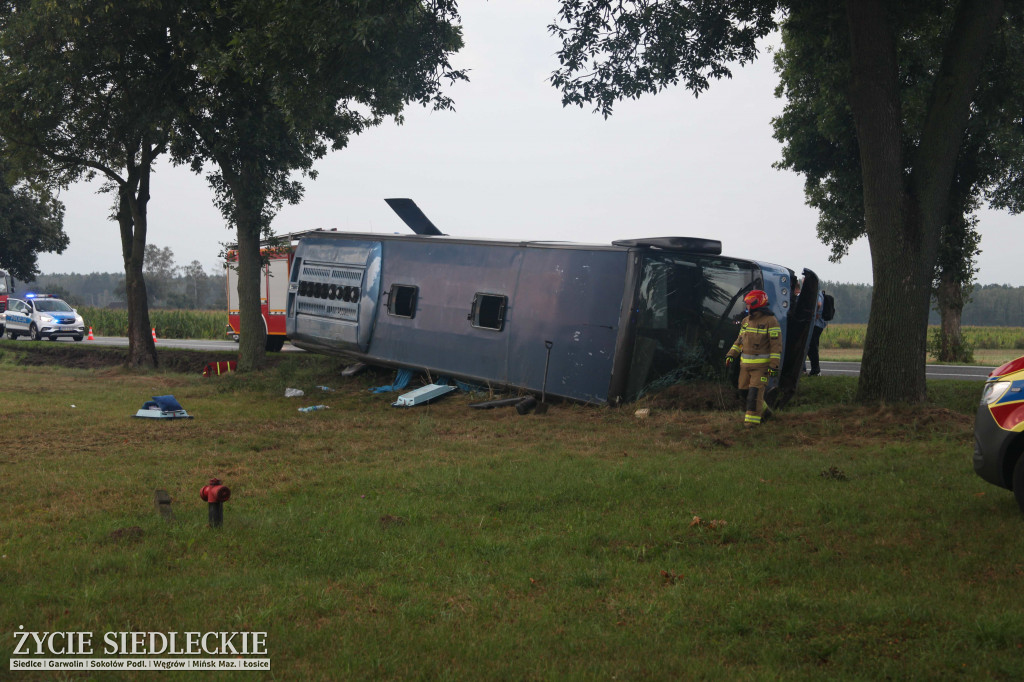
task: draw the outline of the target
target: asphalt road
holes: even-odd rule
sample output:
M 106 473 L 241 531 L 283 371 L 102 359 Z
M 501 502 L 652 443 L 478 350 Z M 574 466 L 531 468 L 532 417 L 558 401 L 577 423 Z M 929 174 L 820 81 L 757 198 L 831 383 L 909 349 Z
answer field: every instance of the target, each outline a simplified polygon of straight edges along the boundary
M 166 348 L 218 351 L 232 351 L 238 349 L 238 343 L 228 340 L 176 339 L 163 339 L 157 338 L 157 349 Z M 124 347 L 128 346 L 128 337 L 117 337 L 95 336 L 93 340 L 84 340 L 80 342 L 76 342 L 69 338 L 60 338 L 52 343 L 79 343 L 86 345 Z M 283 348 L 283 352 L 303 352 L 287 342 Z M 19 337 L 18 342 L 32 342 L 26 337 Z M 39 343 L 51 343 L 47 340 Z
M 975 380 L 984 381 L 995 367 L 949 365 L 926 365 L 926 374 L 928 379 L 944 379 Z M 822 376 L 858 376 L 860 371 L 860 362 L 845 362 L 821 361 Z
M 994 367 L 949 365 L 928 365 L 926 371 L 928 379 L 952 379 L 985 381 Z M 227 340 L 158 339 L 157 347 L 199 350 L 231 351 L 237 348 L 238 343 Z M 823 376 L 858 376 L 860 371 L 860 362 L 821 361 L 821 367 Z M 79 343 L 101 346 L 128 346 L 128 337 L 97 337 L 92 341 L 83 341 Z M 283 352 L 304 352 L 288 343 L 283 346 Z M 54 343 L 77 343 L 69 339 L 59 339 Z M 18 341 L 29 341 L 26 337 Z

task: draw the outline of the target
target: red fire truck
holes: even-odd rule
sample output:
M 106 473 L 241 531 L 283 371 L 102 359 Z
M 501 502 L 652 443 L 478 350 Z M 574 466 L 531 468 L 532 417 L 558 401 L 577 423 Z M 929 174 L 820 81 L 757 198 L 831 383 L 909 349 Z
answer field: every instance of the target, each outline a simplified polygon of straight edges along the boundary
M 14 293 L 14 281 L 10 274 L 5 270 L 0 269 L 0 336 L 4 334 L 5 318 L 1 315 L 6 312 L 9 295 Z
M 261 252 L 266 262 L 261 274 L 260 287 L 260 304 L 266 331 L 266 351 L 277 352 L 281 350 L 286 339 L 286 308 L 289 278 L 295 247 L 301 237 L 310 234 L 310 230 L 278 236 L 273 242 L 264 242 Z M 226 276 L 228 311 L 227 337 L 237 342 L 240 336 L 239 306 L 237 288 L 237 247 L 231 244 L 227 253 Z

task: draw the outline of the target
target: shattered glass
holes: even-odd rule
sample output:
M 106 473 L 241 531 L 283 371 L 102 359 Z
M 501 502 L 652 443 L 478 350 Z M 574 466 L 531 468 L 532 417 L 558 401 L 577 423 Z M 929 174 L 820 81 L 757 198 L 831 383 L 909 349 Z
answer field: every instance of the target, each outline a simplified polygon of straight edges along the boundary
M 627 389 L 627 399 L 634 400 L 644 395 L 681 382 L 719 379 L 724 356 L 737 336 L 739 323 L 746 313 L 742 298 L 749 291 L 762 286 L 760 270 L 752 263 L 724 258 L 677 254 L 654 254 L 645 256 L 639 281 L 634 345 Z

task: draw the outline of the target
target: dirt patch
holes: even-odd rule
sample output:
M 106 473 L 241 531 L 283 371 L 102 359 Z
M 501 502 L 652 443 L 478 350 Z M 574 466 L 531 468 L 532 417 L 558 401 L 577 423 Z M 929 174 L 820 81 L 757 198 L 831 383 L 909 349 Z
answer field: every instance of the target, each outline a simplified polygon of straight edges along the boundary
M 109 538 L 116 542 L 137 540 L 142 538 L 144 532 L 142 528 L 138 526 L 131 526 L 133 527 L 120 528 L 115 530 L 109 534 Z
M 741 403 L 735 388 L 731 388 L 721 383 L 709 382 L 695 382 L 691 383 L 673 385 L 641 401 L 644 405 L 661 409 L 692 411 L 721 410 L 737 410 Z

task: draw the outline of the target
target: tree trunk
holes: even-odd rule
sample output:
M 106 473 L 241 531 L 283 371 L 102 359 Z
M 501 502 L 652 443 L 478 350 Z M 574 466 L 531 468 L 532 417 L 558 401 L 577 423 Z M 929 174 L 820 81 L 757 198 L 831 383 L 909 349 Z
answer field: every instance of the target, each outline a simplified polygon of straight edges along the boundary
M 905 184 L 896 42 L 885 4 L 879 0 L 853 1 L 846 5 L 851 37 L 851 81 L 849 97 L 858 137 L 864 187 L 865 224 L 871 253 L 874 285 L 857 398 L 863 401 L 921 401 L 925 396 L 925 360 L 926 332 L 932 265 L 928 265 L 928 278 L 922 281 L 919 249 L 913 243 L 920 232 L 911 228 L 917 217 L 911 207 Z
M 147 230 L 147 210 L 150 167 L 149 160 L 144 158 L 140 167 L 129 169 L 128 181 L 119 185 L 119 193 L 117 219 L 120 229 L 125 275 L 126 300 L 128 312 L 128 337 L 129 345 L 126 366 L 130 368 L 155 368 L 159 364 L 151 330 L 146 287 L 143 270 Z
M 940 315 L 939 345 L 937 359 L 943 362 L 972 362 L 973 354 L 964 344 L 961 325 L 962 313 L 965 301 L 964 290 L 964 284 L 953 276 L 943 273 L 936 291 L 937 305 Z
M 941 224 L 948 217 L 949 195 L 956 162 L 986 48 L 1003 12 L 1001 0 L 961 0 L 931 97 L 920 142 L 913 152 L 910 175 L 901 151 L 904 147 L 895 28 L 885 0 L 850 0 L 846 6 L 851 39 L 851 81 L 849 98 L 858 137 L 864 190 L 865 227 L 872 256 L 874 287 L 857 398 L 863 402 L 922 402 L 926 396 L 925 368 L 931 285 L 938 251 Z
M 238 371 L 252 371 L 264 367 L 266 358 L 266 329 L 261 307 L 260 284 L 263 268 L 260 246 L 263 225 L 262 212 L 264 197 L 246 189 L 259 186 L 259 183 L 242 178 L 231 184 L 238 240 L 237 281 L 240 331 Z M 222 171 L 227 178 L 228 172 Z

